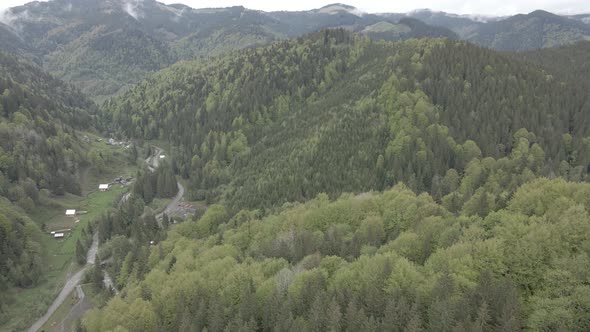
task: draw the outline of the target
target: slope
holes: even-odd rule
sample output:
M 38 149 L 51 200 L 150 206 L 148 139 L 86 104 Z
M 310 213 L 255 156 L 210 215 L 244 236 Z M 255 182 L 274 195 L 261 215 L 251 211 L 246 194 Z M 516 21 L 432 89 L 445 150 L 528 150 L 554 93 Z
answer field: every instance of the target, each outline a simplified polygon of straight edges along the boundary
M 398 23 L 394 24 L 382 21 L 373 25 L 368 26 L 360 32 L 376 40 L 396 41 L 405 40 L 413 38 L 441 38 L 458 39 L 458 36 L 452 31 L 446 28 L 430 26 L 419 20 L 410 17 L 400 19 Z
M 570 18 L 559 16 L 542 10 L 538 10 L 525 15 L 516 15 L 503 20 L 488 23 L 483 26 L 466 39 L 480 45 L 503 51 L 518 51 L 559 46 L 590 38 L 590 25 L 584 23 Z
M 83 141 L 79 130 L 93 130 L 91 126 L 96 120 L 97 107 L 73 87 L 52 77 L 34 65 L 0 52 L 0 290 L 0 327 L 22 330 L 38 309 L 42 308 L 45 298 L 32 298 L 30 290 L 47 281 L 49 271 L 55 268 L 50 265 L 63 259 L 54 249 L 60 247 L 56 244 L 48 243 L 48 235 L 40 233 L 46 224 L 50 226 L 51 214 L 58 208 L 60 216 L 63 212 L 58 202 L 62 198 L 66 200 L 74 194 L 81 194 L 81 187 L 77 177 L 79 169 L 89 166 L 90 161 L 97 162 L 102 159 L 93 159 L 89 144 Z M 59 274 L 64 273 L 65 266 L 58 266 Z M 13 316 L 18 311 L 20 316 Z
M 324 194 L 302 205 L 285 205 L 279 212 L 262 217 L 259 211 L 244 211 L 231 219 L 222 205 L 214 205 L 198 220 L 189 220 L 170 229 L 168 239 L 142 253 L 143 265 L 127 258 L 118 280 L 128 280 L 127 287 L 103 308 L 92 310 L 83 320 L 86 331 L 125 330 L 157 331 L 162 330 L 255 331 L 259 330 L 304 331 L 311 330 L 352 331 L 436 331 L 450 328 L 471 331 L 484 328 L 506 330 L 585 330 L 589 315 L 588 293 L 589 239 L 588 195 L 590 184 L 543 179 L 521 186 L 503 209 L 484 217 L 468 213 L 456 217 L 426 194 L 417 195 L 401 184 L 381 193 L 347 194 L 331 202 Z M 566 280 L 556 282 L 558 275 Z
M 589 183 L 575 183 L 587 180 L 590 150 L 587 100 L 566 78 L 552 77 L 538 64 L 462 42 L 438 39 L 378 43 L 340 29 L 324 31 L 262 48 L 245 50 L 208 62 L 196 61 L 180 63 L 155 75 L 105 105 L 105 120 L 119 133 L 149 140 L 169 141 L 174 159 L 171 166 L 190 179 L 189 189 L 195 198 L 207 200 L 208 210 L 179 224 L 170 225 L 165 237 L 157 234 L 156 221 L 123 211 L 103 217 L 98 226 L 110 230 L 106 246 L 113 276 L 122 292 L 103 308 L 91 311 L 82 321 L 88 331 L 119 330 L 312 331 L 585 330 L 589 317 Z M 158 241 L 149 246 L 145 240 L 156 237 Z
M 583 89 L 590 84 L 590 41 L 581 41 L 574 44 L 553 48 L 538 50 L 517 54 L 527 61 L 537 63 L 553 75 L 569 81 L 574 86 L 579 86 Z
M 137 82 L 148 74 L 163 68 L 185 57 L 189 58 L 200 55 L 215 54 L 217 47 L 223 50 L 251 46 L 257 39 L 267 43 L 268 32 L 257 32 L 258 25 L 272 27 L 272 20 L 256 12 L 237 7 L 216 11 L 199 11 L 180 6 L 167 6 L 152 0 L 135 2 L 123 1 L 56 0 L 43 3 L 36 2 L 13 8 L 4 13 L 3 21 L 12 27 L 13 39 L 22 39 L 27 47 L 21 47 L 16 51 L 11 47 L 4 50 L 16 53 L 26 53 L 43 60 L 43 66 L 58 77 L 78 84 L 83 91 L 99 100 L 114 94 L 128 85 Z
M 180 60 L 214 56 L 238 49 L 262 45 L 281 39 L 298 36 L 328 27 L 344 27 L 356 31 L 387 20 L 380 16 L 363 14 L 353 7 L 342 5 L 329 5 L 316 10 L 300 12 L 266 12 L 250 10 L 240 6 L 214 9 L 194 9 L 181 5 L 165 5 L 153 0 L 134 1 L 122 0 L 54 0 L 46 2 L 36 2 L 9 9 L 1 15 L 0 19 L 4 24 L 0 26 L 0 48 L 11 53 L 25 56 L 39 63 L 47 70 L 59 78 L 76 83 L 83 91 L 98 101 L 102 101 L 144 78 L 148 75 Z M 375 37 L 395 40 L 431 36 L 453 35 L 447 29 L 424 26 L 418 22 L 409 22 L 402 27 L 407 31 L 403 34 L 383 34 Z
M 530 153 L 519 150 L 521 138 L 526 138 L 535 152 L 534 171 L 540 174 L 569 174 L 580 179 L 587 178 L 587 158 L 573 158 L 574 154 L 585 155 L 589 133 L 587 96 L 579 94 L 565 82 L 551 79 L 537 66 L 461 42 L 438 40 L 416 40 L 399 43 L 376 43 L 341 30 L 317 33 L 294 41 L 277 43 L 265 48 L 239 52 L 208 63 L 197 61 L 182 63 L 155 75 L 105 106 L 106 121 L 125 135 L 147 139 L 164 139 L 177 147 L 176 166 L 182 176 L 191 178 L 191 198 L 224 201 L 233 209 L 277 206 L 287 201 L 306 200 L 323 191 L 336 198 L 342 191 L 355 192 L 384 188 L 404 180 L 413 190 L 438 190 L 441 178 L 451 171 L 463 174 L 474 156 L 505 158 L 515 153 Z M 472 192 L 466 192 L 462 202 L 469 200 L 478 186 L 486 182 L 482 177 Z

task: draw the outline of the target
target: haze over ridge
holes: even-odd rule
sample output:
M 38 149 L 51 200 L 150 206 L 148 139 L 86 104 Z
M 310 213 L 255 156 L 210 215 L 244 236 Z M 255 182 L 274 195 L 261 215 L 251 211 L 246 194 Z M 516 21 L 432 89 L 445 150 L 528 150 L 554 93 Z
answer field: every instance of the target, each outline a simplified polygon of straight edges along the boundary
M 372 13 L 399 12 L 408 12 L 425 8 L 435 11 L 441 11 L 463 15 L 482 15 L 499 16 L 521 14 L 540 9 L 566 15 L 586 13 L 590 12 L 587 0 L 568 0 L 564 1 L 552 0 L 541 0 L 537 1 L 527 0 L 517 0 L 505 5 L 494 0 L 480 0 L 472 1 L 450 0 L 435 1 L 429 0 L 420 0 L 409 2 L 393 2 L 381 0 L 371 0 L 367 1 L 351 0 L 344 3 L 357 8 L 364 12 Z M 243 6 L 250 9 L 269 11 L 285 10 L 289 11 L 300 10 L 310 10 L 331 4 L 335 2 L 330 0 L 316 1 L 307 0 L 294 2 L 273 2 L 265 0 L 163 0 L 159 1 L 166 4 L 175 4 L 180 3 L 195 8 L 211 8 L 235 6 Z M 32 1 L 26 0 L 3 0 L 0 4 L 0 11 L 12 7 L 22 5 Z M 131 4 L 144 1 L 145 0 L 121 0 Z M 40 0 L 44 2 L 49 0 Z

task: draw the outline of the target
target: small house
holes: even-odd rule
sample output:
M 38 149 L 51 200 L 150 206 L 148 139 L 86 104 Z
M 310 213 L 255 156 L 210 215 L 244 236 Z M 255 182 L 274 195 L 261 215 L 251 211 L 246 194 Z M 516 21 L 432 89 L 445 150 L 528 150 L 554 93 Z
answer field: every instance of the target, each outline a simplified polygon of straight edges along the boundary
M 57 233 L 53 234 L 54 238 L 59 239 L 64 238 L 64 233 Z
M 65 215 L 68 216 L 72 217 L 76 215 L 76 210 L 74 209 L 68 209 L 67 211 L 66 209 Z
M 109 184 L 99 184 L 99 190 L 103 192 L 104 192 L 108 191 L 109 187 Z
M 165 157 L 165 155 L 160 155 L 159 157 L 160 159 L 164 159 Z

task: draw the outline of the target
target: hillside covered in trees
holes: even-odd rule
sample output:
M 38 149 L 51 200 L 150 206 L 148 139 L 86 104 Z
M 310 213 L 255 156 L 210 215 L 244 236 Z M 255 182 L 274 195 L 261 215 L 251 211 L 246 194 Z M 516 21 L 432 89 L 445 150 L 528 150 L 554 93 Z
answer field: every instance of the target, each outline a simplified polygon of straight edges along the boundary
M 212 9 L 194 9 L 180 4 L 168 5 L 152 0 L 133 1 L 119 0 L 54 0 L 46 2 L 35 2 L 12 8 L 0 15 L 0 50 L 26 57 L 36 62 L 58 78 L 75 83 L 88 95 L 102 101 L 136 83 L 152 73 L 171 65 L 179 60 L 216 56 L 234 50 L 267 44 L 273 41 L 295 37 L 324 28 L 345 26 L 360 33 L 365 28 L 381 22 L 385 25 L 395 25 L 395 29 L 380 30 L 374 37 L 395 40 L 423 37 L 455 36 L 453 32 L 445 28 L 432 27 L 422 22 L 409 19 L 405 22 L 392 22 L 378 15 L 357 15 L 352 7 L 333 5 L 305 12 L 279 12 L 273 13 L 247 9 L 241 6 Z
M 154 179 L 162 175 L 144 176 L 135 189 L 135 201 L 98 221 L 105 234 L 102 256 L 113 262 L 110 271 L 120 292 L 104 308 L 92 310 L 81 323 L 89 331 L 118 330 L 245 331 L 585 331 L 590 327 L 590 259 L 590 186 L 586 182 L 590 168 L 590 102 L 581 88 L 588 85 L 587 77 L 560 70 L 570 61 L 584 62 L 584 52 L 540 51 L 523 54 L 502 54 L 459 41 L 428 39 L 380 43 L 342 30 L 326 30 L 293 40 L 239 52 L 207 62 L 183 62 L 157 74 L 105 105 L 100 120 L 124 136 L 169 142 L 175 159 L 170 166 L 188 180 L 191 199 L 205 201 L 209 208 L 180 224 L 170 226 L 166 217 L 159 228 L 151 216 L 140 215 L 143 200 L 153 198 Z M 144 244 L 151 238 L 157 239 L 155 245 Z
M 403 14 L 370 14 L 340 3 L 302 12 L 263 12 L 240 7 L 199 9 L 147 0 L 52 0 L 25 4 L 0 13 L 0 51 L 0 85 L 0 329 L 22 330 L 52 299 L 73 257 L 83 266 L 94 235 L 101 246 L 96 264 L 85 278 L 95 286 L 94 304 L 111 297 L 77 322 L 81 331 L 590 331 L 590 44 L 590 26 L 587 15 L 561 16 L 543 11 L 483 20 L 426 10 Z M 71 236 L 71 251 L 50 251 L 48 228 L 43 218 L 83 197 L 86 218 L 67 220 L 83 228 Z M 115 165 L 119 173 L 136 174 L 126 195 L 123 186 L 104 194 L 96 205 L 80 184 Z M 134 143 L 107 147 L 94 135 L 98 130 Z M 104 289 L 103 270 L 110 275 L 119 295 Z M 136 167 L 144 151 L 150 152 L 147 165 Z M 180 224 L 180 214 L 195 212 Z M 50 257 L 66 258 L 48 264 Z M 91 99 L 105 102 L 98 108 Z
M 574 82 L 552 76 L 537 65 L 461 42 L 437 40 L 416 40 L 399 43 L 372 42 L 340 30 L 317 33 L 297 40 L 277 43 L 265 48 L 242 51 L 206 64 L 197 61 L 181 63 L 152 77 L 106 105 L 103 122 L 129 137 L 166 140 L 178 148 L 175 161 L 181 175 L 190 179 L 192 198 L 224 202 L 232 210 L 278 206 L 286 202 L 307 200 L 323 192 L 334 198 L 345 192 L 358 192 L 389 187 L 401 181 L 417 192 L 428 191 L 439 201 L 456 187 L 456 183 L 471 172 L 480 174 L 458 198 L 459 207 L 468 202 L 490 177 L 502 177 L 491 200 L 494 206 L 503 207 L 524 174 L 551 176 L 559 175 L 576 181 L 588 178 L 590 133 L 588 97 L 577 89 Z M 531 159 L 522 159 L 522 164 L 511 166 L 505 161 L 516 155 L 524 156 L 531 152 Z M 472 159 L 489 157 L 476 164 Z
M 463 16 L 425 10 L 406 13 L 364 13 L 357 8 L 337 3 L 311 10 L 267 12 L 241 7 L 195 9 L 181 4 L 166 4 L 153 0 L 53 0 L 32 2 L 0 12 L 0 50 L 28 58 L 59 78 L 76 84 L 89 96 L 101 102 L 121 92 L 155 72 L 182 60 L 220 55 L 235 50 L 269 44 L 274 41 L 297 37 L 326 28 L 343 28 L 379 39 L 394 41 L 412 38 L 436 37 L 459 38 L 496 50 L 519 51 L 563 45 L 590 38 L 590 24 L 582 17 L 568 17 L 540 11 L 503 18 L 489 18 L 487 22 Z
M 122 237 L 113 238 L 109 250 L 122 252 L 127 257 L 117 275 L 119 286 L 127 286 L 101 310 L 93 310 L 82 320 L 88 332 L 111 330 L 146 331 L 444 331 L 585 331 L 589 328 L 590 296 L 589 278 L 590 230 L 589 208 L 590 185 L 542 178 L 519 187 L 504 208 L 482 215 L 475 209 L 466 208 L 459 213 L 451 212 L 426 193 L 417 195 L 402 184 L 381 193 L 346 194 L 333 202 L 324 194 L 304 204 L 286 205 L 275 214 L 260 218 L 260 211 L 244 211 L 231 218 L 223 206 L 213 204 L 199 220 L 188 220 L 169 231 L 167 240 L 138 254 L 130 251 L 128 242 Z
M 79 167 L 88 164 L 89 157 L 75 129 L 88 129 L 96 120 L 96 107 L 76 89 L 54 78 L 32 65 L 0 52 L 0 321 L 3 321 L 3 304 L 9 300 L 8 287 L 33 287 L 41 276 L 43 251 L 40 242 L 40 226 L 29 219 L 27 213 L 44 205 L 47 195 L 70 193 L 79 194 L 81 189 L 76 176 Z
M 590 24 L 585 23 L 571 18 L 561 16 L 542 10 L 537 10 L 527 14 L 521 14 L 509 17 L 503 20 L 490 22 L 480 26 L 467 37 L 467 40 L 480 45 L 503 51 L 522 51 L 541 48 L 547 48 L 570 44 L 577 41 L 588 40 L 590 37 Z

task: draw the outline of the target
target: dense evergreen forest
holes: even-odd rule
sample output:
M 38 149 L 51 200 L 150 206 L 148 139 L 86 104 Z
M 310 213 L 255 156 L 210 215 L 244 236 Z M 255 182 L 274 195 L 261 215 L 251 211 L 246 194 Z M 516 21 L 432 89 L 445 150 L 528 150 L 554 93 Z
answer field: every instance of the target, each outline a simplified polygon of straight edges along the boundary
M 309 199 L 324 191 L 333 198 L 345 193 L 387 188 L 403 180 L 412 190 L 432 192 L 438 202 L 455 189 L 459 181 L 472 173 L 478 174 L 456 203 L 463 207 L 490 178 L 501 176 L 505 178 L 489 201 L 501 208 L 519 183 L 524 169 L 532 175 L 561 176 L 574 180 L 587 179 L 590 147 L 590 105 L 587 97 L 572 81 L 555 77 L 533 64 L 462 42 L 424 39 L 396 43 L 374 42 L 339 30 L 322 32 L 297 40 L 281 42 L 265 48 L 242 51 L 206 64 L 197 61 L 181 63 L 154 76 L 105 106 L 103 122 L 130 137 L 166 140 L 178 148 L 176 160 L 181 175 L 190 179 L 192 198 L 225 202 L 233 213 L 243 208 L 267 208 L 289 202 Z M 510 165 L 509 160 L 530 154 L 531 158 L 518 165 Z M 474 161 L 474 157 L 487 157 L 484 163 Z
M 588 61 L 590 50 L 590 41 L 581 41 L 572 45 L 539 50 L 514 54 L 514 56 L 523 58 L 527 61 L 539 64 L 543 68 L 548 71 L 551 75 L 573 83 L 572 86 L 580 89 L 580 94 L 587 92 L 590 81 L 587 77 L 590 77 L 590 62 Z
M 235 50 L 263 45 L 279 40 L 294 38 L 326 28 L 344 28 L 378 39 L 394 41 L 412 38 L 441 37 L 464 40 L 496 50 L 521 51 L 563 45 L 590 38 L 590 23 L 585 16 L 562 16 L 539 10 L 527 14 L 481 19 L 448 13 L 422 10 L 405 13 L 363 13 L 361 9 L 339 3 L 330 4 L 323 7 L 304 11 L 284 11 L 268 12 L 236 6 L 226 8 L 196 9 L 180 4 L 166 4 L 153 0 L 53 0 L 49 1 L 33 1 L 24 5 L 8 9 L 0 15 L 0 50 L 23 57 L 35 62 L 57 77 L 76 84 L 86 94 L 100 102 L 120 93 L 151 74 L 180 60 L 216 56 Z
M 173 165 L 166 162 L 162 162 L 157 169 L 152 172 L 148 170 L 138 172 L 133 188 L 133 194 L 142 200 L 146 204 L 150 204 L 154 198 L 168 198 L 172 197 L 177 193 L 178 189 Z
M 107 209 L 75 238 L 75 260 L 83 266 L 94 233 L 101 246 L 95 267 L 85 277 L 94 284 L 97 298 L 111 298 L 77 322 L 80 331 L 590 331 L 590 118 L 590 41 L 590 27 L 583 17 L 564 17 L 541 11 L 483 22 L 447 14 L 424 11 L 407 14 L 361 15 L 355 7 L 335 4 L 304 12 L 265 12 L 236 7 L 202 11 L 148 0 L 57 0 L 28 4 L 8 10 L 0 16 L 0 49 L 19 56 L 0 53 L 0 326 L 19 314 L 8 317 L 20 289 L 42 287 L 47 267 L 42 221 L 33 218 L 63 195 L 82 195 L 81 172 L 107 169 L 110 157 L 90 148 L 90 131 L 134 141 L 122 155 L 134 170 L 144 143 L 165 146 L 167 157 L 140 168 L 117 208 Z M 161 207 L 182 188 L 187 187 L 185 199 L 197 206 L 186 220 L 167 216 Z M 119 294 L 104 289 L 103 265 Z M 49 75 L 40 66 L 75 86 Z M 106 102 L 97 107 L 89 98 Z
M 402 184 L 381 193 L 346 194 L 334 201 L 322 194 L 307 203 L 285 205 L 276 213 L 262 218 L 259 211 L 244 211 L 232 217 L 222 205 L 212 205 L 199 220 L 189 220 L 171 229 L 166 240 L 150 248 L 135 251 L 124 236 L 115 236 L 106 249 L 116 258 L 117 286 L 127 286 L 101 310 L 92 310 L 82 321 L 87 331 L 367 331 L 584 331 L 590 327 L 589 247 L 590 237 L 590 185 L 556 180 L 540 179 L 521 186 L 503 208 L 486 215 L 476 207 L 454 214 L 425 193 L 417 195 Z
M 174 162 L 155 173 L 140 173 L 131 201 L 97 221 L 103 245 L 100 256 L 111 261 L 109 271 L 121 293 L 102 308 L 93 310 L 83 319 L 82 328 L 88 331 L 501 331 L 587 331 L 590 327 L 590 237 L 590 187 L 586 182 L 590 168 L 590 103 L 583 89 L 589 78 L 566 67 L 568 63 L 586 63 L 585 44 L 521 54 L 502 54 L 458 41 L 430 39 L 378 43 L 342 30 L 327 30 L 293 40 L 233 53 L 206 63 L 199 60 L 180 63 L 157 74 L 104 105 L 100 123 L 123 136 L 170 142 Z M 205 201 L 208 208 L 176 226 L 165 216 L 159 225 L 151 214 L 142 214 L 145 202 L 167 190 L 171 169 L 189 181 L 190 199 Z
M 9 300 L 7 291 L 9 287 L 30 287 L 35 285 L 41 276 L 43 251 L 40 242 L 40 227 L 25 214 L 43 205 L 47 196 L 53 194 L 61 195 L 68 192 L 78 194 L 80 190 L 76 175 L 79 167 L 89 163 L 90 158 L 73 128 L 88 129 L 95 121 L 97 109 L 89 100 L 73 87 L 54 78 L 32 65 L 0 52 L 0 322 L 3 318 L 2 304 Z

